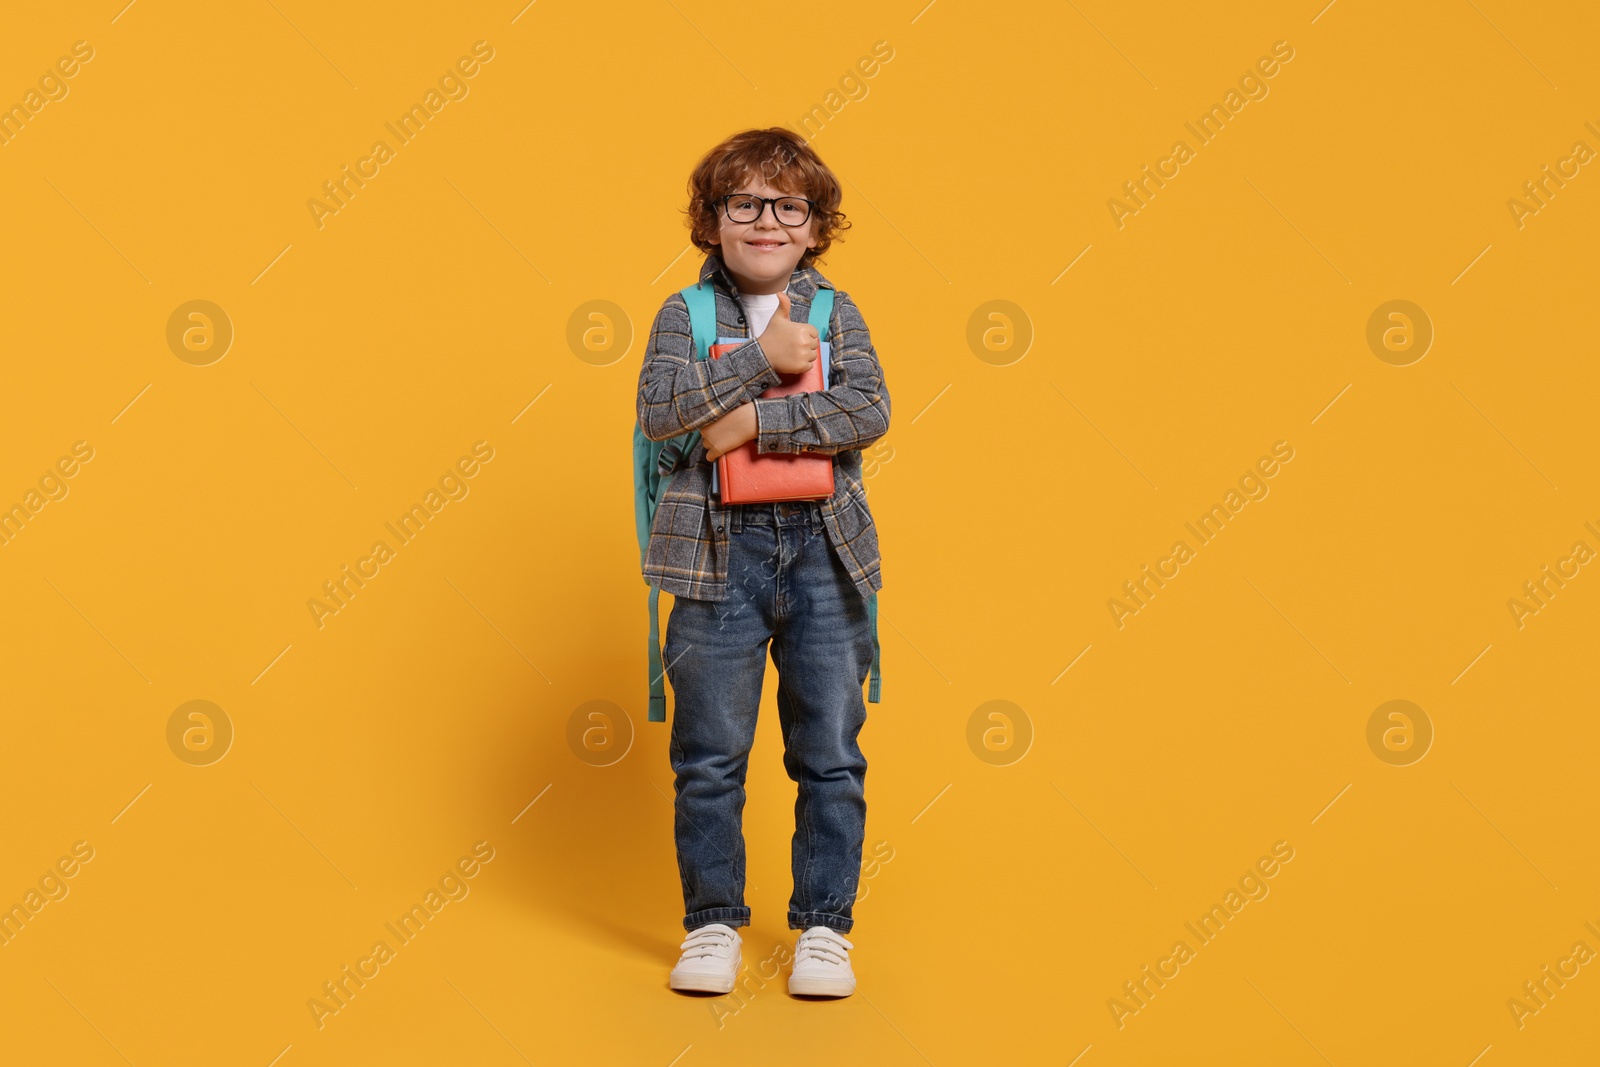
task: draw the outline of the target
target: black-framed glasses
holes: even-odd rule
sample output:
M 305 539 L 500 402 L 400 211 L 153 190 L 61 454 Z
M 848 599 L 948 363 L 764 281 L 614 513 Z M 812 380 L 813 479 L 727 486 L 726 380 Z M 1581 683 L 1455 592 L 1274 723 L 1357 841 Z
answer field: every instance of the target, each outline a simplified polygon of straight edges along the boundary
M 808 221 L 814 204 L 808 198 L 789 196 L 774 198 L 766 198 L 744 193 L 735 193 L 720 197 L 726 217 L 734 223 L 750 223 L 759 219 L 767 205 L 771 205 L 774 218 L 781 224 L 788 227 L 800 226 Z

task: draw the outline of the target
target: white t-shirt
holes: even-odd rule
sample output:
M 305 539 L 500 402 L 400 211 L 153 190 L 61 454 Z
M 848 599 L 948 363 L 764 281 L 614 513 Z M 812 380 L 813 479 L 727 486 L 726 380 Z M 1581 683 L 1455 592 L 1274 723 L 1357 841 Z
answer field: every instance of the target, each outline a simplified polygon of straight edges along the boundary
M 759 337 L 766 328 L 779 305 L 779 295 L 775 294 L 740 294 L 739 301 L 743 308 L 750 328 L 750 337 Z

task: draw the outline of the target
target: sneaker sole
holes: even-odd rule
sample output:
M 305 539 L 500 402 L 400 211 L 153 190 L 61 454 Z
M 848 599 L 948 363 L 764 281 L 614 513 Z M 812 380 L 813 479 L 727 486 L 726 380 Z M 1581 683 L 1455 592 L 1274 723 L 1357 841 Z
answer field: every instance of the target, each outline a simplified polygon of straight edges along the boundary
M 735 984 L 735 978 L 731 976 L 703 975 L 675 975 L 669 978 L 669 988 L 681 991 L 728 993 L 732 991 Z
M 812 977 L 796 977 L 791 975 L 788 984 L 788 990 L 791 994 L 842 997 L 853 995 L 855 989 L 855 984 L 835 979 Z

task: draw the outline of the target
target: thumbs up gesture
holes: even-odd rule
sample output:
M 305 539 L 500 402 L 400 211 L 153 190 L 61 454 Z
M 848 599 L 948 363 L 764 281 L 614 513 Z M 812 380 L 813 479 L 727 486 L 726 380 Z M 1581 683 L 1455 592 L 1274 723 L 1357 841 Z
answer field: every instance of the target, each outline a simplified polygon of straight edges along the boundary
M 810 368 L 819 354 L 819 335 L 817 329 L 808 323 L 796 322 L 791 319 L 791 301 L 787 292 L 780 292 L 778 307 L 758 340 L 770 364 L 780 373 L 789 374 L 804 372 Z

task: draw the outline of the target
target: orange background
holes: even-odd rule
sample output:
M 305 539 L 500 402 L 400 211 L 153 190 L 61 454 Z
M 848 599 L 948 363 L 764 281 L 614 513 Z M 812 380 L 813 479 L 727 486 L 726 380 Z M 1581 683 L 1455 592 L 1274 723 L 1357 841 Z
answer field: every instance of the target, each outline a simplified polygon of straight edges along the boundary
M 7 218 L 0 506 L 56 492 L 0 550 L 7 744 L 0 748 L 0 906 L 55 891 L 0 950 L 0 1062 L 92 1064 L 616 1063 L 1149 1064 L 1575 1064 L 1593 1058 L 1600 983 L 1591 961 L 1520 1025 L 1507 1003 L 1582 943 L 1600 951 L 1600 876 L 1593 840 L 1597 596 L 1592 562 L 1519 626 L 1507 603 L 1581 542 L 1600 550 L 1592 309 L 1600 185 L 1591 161 L 1521 224 L 1507 202 L 1583 143 L 1600 150 L 1595 12 L 1581 4 L 1115 5 L 820 4 L 785 14 L 733 3 L 331 5 L 110 2 L 19 8 L 0 41 L 0 102 L 21 101 L 79 40 L 93 51 L 0 149 Z M 782 772 L 770 679 L 750 778 L 748 978 L 741 996 L 690 999 L 665 989 L 681 932 L 665 727 L 645 722 L 644 614 L 627 449 L 645 333 L 665 296 L 696 276 L 680 212 L 693 162 L 733 130 L 798 122 L 820 105 L 813 144 L 841 177 L 853 228 L 821 269 L 864 310 L 894 403 L 868 485 L 883 544 L 883 703 L 868 706 L 868 861 L 853 939 L 860 993 L 838 1003 L 797 1002 L 759 965 L 785 942 L 793 786 Z M 307 207 L 481 40 L 493 55 L 332 215 Z M 439 512 L 320 627 L 307 604 L 437 487 Z M 1185 530 L 1281 441 L 1294 451 L 1208 545 Z M 1293 52 L 1209 144 L 1187 130 L 1281 41 Z M 1292 853 L 1208 945 L 1187 931 L 1281 841 Z M 1107 604 L 1182 539 L 1194 555 L 1120 628 Z M 384 938 L 400 946 L 348 1003 L 319 1019 L 307 1003 Z M 1182 140 L 1193 154 L 1120 228 L 1107 203 Z M 1142 1005 L 1123 990 L 1182 940 L 1194 955 Z M 212 303 L 217 339 L 168 340 L 173 314 L 197 299 Z M 439 912 L 409 944 L 385 929 L 435 887 Z M 46 475 L 81 440 L 93 454 L 57 483 Z M 493 455 L 467 479 L 445 477 L 481 441 Z M 893 58 L 851 79 L 879 41 Z

